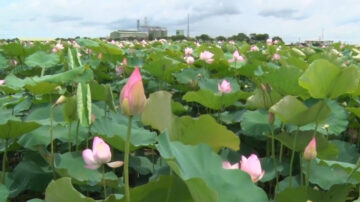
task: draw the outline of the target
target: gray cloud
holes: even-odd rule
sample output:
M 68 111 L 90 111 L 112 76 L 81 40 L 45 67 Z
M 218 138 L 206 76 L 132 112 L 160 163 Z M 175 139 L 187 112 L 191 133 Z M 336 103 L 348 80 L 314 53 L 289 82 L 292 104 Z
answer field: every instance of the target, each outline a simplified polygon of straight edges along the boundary
M 56 23 L 62 22 L 77 21 L 81 21 L 82 19 L 81 17 L 71 16 L 50 16 L 49 18 L 51 22 Z
M 104 27 L 110 30 L 128 29 L 132 29 L 135 30 L 136 28 L 136 20 L 138 19 L 132 18 L 124 18 L 120 19 L 104 24 Z
M 338 20 L 336 23 L 336 25 L 343 25 L 352 24 L 356 24 L 360 23 L 360 18 L 359 16 L 355 16 L 355 17 L 348 18 L 346 19 Z
M 259 12 L 259 15 L 263 17 L 274 17 L 283 19 L 288 20 L 300 20 L 305 19 L 309 16 L 303 15 L 299 15 L 297 10 L 293 9 L 282 9 L 280 10 L 263 10 Z

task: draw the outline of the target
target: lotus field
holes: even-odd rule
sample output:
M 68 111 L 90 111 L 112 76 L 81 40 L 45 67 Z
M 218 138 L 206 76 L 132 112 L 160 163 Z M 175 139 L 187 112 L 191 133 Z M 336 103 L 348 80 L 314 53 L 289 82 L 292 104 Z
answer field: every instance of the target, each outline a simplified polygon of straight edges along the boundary
M 360 47 L 338 43 L 323 47 L 286 45 L 281 42 L 269 40 L 263 43 L 252 44 L 231 41 L 227 42 L 200 43 L 192 41 L 173 42 L 164 40 L 146 41 L 104 41 L 96 39 L 79 38 L 75 40 L 63 41 L 32 42 L 26 41 L 0 42 L 0 155 L 1 159 L 0 186 L 0 201 L 95 202 L 264 202 L 268 201 L 291 202 L 322 201 L 326 202 L 359 201 L 360 165 L 359 157 L 360 99 Z

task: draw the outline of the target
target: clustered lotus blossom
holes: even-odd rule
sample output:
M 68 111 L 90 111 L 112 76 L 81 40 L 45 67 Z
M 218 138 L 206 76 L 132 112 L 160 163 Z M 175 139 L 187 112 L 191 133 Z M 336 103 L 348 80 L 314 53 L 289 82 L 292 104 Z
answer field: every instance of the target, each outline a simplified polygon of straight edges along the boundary
M 230 82 L 228 82 L 228 81 L 224 79 L 223 81 L 222 79 L 222 82 L 218 84 L 218 89 L 220 94 L 225 93 L 231 93 L 232 90 Z
M 280 60 L 280 55 L 277 53 L 276 52 L 273 56 L 272 60 Z
M 52 50 L 52 52 L 56 53 L 58 50 L 63 50 L 64 48 L 64 47 L 59 41 Z
M 314 137 L 309 143 L 306 147 L 304 151 L 304 155 L 303 153 L 305 159 L 307 160 L 311 160 L 316 158 L 317 154 L 316 145 L 316 138 Z
M 122 62 L 123 63 L 119 63 L 121 64 L 115 67 L 115 69 L 116 75 L 120 76 L 123 72 L 124 69 L 127 65 L 127 60 L 125 57 Z
M 250 49 L 252 51 L 259 51 L 259 49 L 256 45 L 252 45 Z
M 189 65 L 193 64 L 195 60 L 194 59 L 192 56 L 189 56 L 184 58 L 187 64 Z
M 273 42 L 271 38 L 268 38 L 266 41 L 267 45 L 272 45 Z
M 143 85 L 141 73 L 140 72 L 139 67 L 136 67 L 135 69 L 129 78 L 127 82 L 121 91 L 120 96 L 120 103 L 123 114 L 130 116 L 134 115 L 141 114 L 145 106 L 146 100 L 146 98 Z
M 104 142 L 102 138 L 96 136 L 93 141 L 92 150 L 91 149 L 87 149 L 83 150 L 82 155 L 85 162 L 85 167 L 89 169 L 97 169 L 101 166 L 106 163 L 109 167 L 115 168 L 119 167 L 123 165 L 123 161 L 118 161 L 110 162 L 112 156 L 110 148 L 108 144 Z
M 184 53 L 185 51 L 185 56 L 191 56 L 193 53 L 193 49 L 189 47 L 187 47 L 186 49 L 185 47 Z
M 244 156 L 242 156 L 242 158 L 240 162 L 240 167 L 238 163 L 231 165 L 228 161 L 224 162 L 223 163 L 222 165 L 224 169 L 239 169 L 239 166 L 242 171 L 247 172 L 250 176 L 253 182 L 255 183 L 260 180 L 264 176 L 265 172 L 266 171 L 262 170 L 260 161 L 256 155 L 254 154 L 251 154 L 248 159 Z
M 231 63 L 235 61 L 238 62 L 243 62 L 245 60 L 243 56 L 239 54 L 238 50 L 236 50 L 233 54 L 233 58 L 229 59 L 228 62 Z
M 202 60 L 209 64 L 211 64 L 214 60 L 213 58 L 214 54 L 208 51 L 203 51 L 205 52 L 201 52 L 200 55 L 200 60 Z
M 189 65 L 193 64 L 195 60 L 194 59 L 192 56 L 193 52 L 193 49 L 189 47 L 187 47 L 186 49 L 185 47 L 184 53 L 185 51 L 185 55 L 184 59 L 188 65 Z

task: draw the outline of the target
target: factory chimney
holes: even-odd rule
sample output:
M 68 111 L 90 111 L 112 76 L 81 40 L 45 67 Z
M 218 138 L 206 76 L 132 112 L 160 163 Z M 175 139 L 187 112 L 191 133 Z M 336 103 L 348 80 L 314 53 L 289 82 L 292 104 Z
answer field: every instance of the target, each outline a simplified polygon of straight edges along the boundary
M 137 23 L 137 29 L 139 32 L 140 28 L 140 20 L 138 18 Z
M 187 23 L 187 38 L 191 37 L 190 36 L 190 33 L 189 22 L 190 24 L 189 13 L 188 15 L 187 18 L 188 16 Z

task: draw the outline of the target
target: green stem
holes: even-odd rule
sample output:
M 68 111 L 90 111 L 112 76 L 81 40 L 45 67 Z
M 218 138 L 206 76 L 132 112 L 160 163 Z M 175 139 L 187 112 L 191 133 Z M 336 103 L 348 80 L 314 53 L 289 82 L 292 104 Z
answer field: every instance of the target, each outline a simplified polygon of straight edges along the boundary
M 79 149 L 79 141 L 78 143 L 79 139 L 79 134 L 80 120 L 77 121 L 76 130 L 76 137 L 75 141 L 76 147 L 76 151 L 80 150 Z
M 172 190 L 172 186 L 171 185 L 168 189 L 166 200 L 166 202 L 170 202 L 169 201 L 171 194 Z M 174 175 L 173 174 L 171 167 L 170 170 L 170 176 Z
M 290 176 L 289 186 L 291 189 L 292 185 L 292 179 L 293 163 L 295 154 L 295 150 L 297 138 L 299 130 L 299 127 L 298 127 L 296 132 L 295 135 L 293 143 L 291 158 L 290 163 L 290 172 L 289 174 Z
M 86 139 L 86 148 L 88 148 L 89 143 L 89 139 L 91 136 L 91 125 L 89 125 L 88 128 L 88 133 Z
M 107 196 L 106 184 L 105 175 L 105 166 L 103 163 L 102 170 L 102 177 L 104 192 L 104 197 L 106 200 Z
M 310 164 L 311 166 L 311 161 L 307 161 L 307 165 L 306 176 L 306 185 L 307 189 L 309 186 L 309 182 L 310 174 L 311 167 Z
M 346 182 L 350 182 L 349 181 L 354 173 L 360 168 L 360 157 L 357 161 L 355 168 L 352 170 L 347 179 Z
M 130 195 L 129 178 L 129 162 L 130 144 L 131 131 L 132 123 L 132 116 L 129 116 L 128 125 L 127 135 L 126 139 L 125 146 L 124 168 L 124 178 L 125 190 L 125 194 L 126 202 L 130 202 Z
M 278 172 L 277 167 L 277 163 L 275 153 L 275 141 L 274 128 L 273 124 L 270 124 L 272 137 L 271 140 L 272 138 L 271 148 L 272 152 L 271 150 L 273 160 L 274 162 L 274 166 L 276 178 L 276 184 L 278 184 L 279 180 Z
M 280 147 L 279 161 L 281 163 L 282 162 L 283 150 L 283 145 L 281 142 Z
M 302 165 L 302 156 L 303 155 L 299 154 L 299 158 L 300 168 L 300 183 L 301 187 L 303 184 L 303 180 Z
M 5 147 L 3 156 L 2 167 L 1 183 L 4 184 L 5 184 L 5 180 L 6 168 L 7 155 L 8 139 L 5 139 Z
M 313 139 L 316 135 L 316 134 L 318 126 L 318 122 L 316 122 L 314 131 L 313 132 Z
M 42 68 L 41 75 L 41 77 L 44 76 L 45 72 L 45 68 Z
M 68 148 L 69 152 L 71 152 L 71 148 L 72 144 L 71 145 L 72 140 L 71 135 L 71 130 L 72 122 L 70 122 L 68 126 Z
M 54 141 L 53 143 L 54 136 L 53 123 L 54 119 L 53 110 L 53 105 L 50 109 L 50 138 L 51 148 L 50 161 L 50 165 L 53 171 L 54 178 L 56 177 L 54 165 Z
M 107 104 L 104 100 L 105 105 L 104 106 L 104 117 L 107 117 Z

